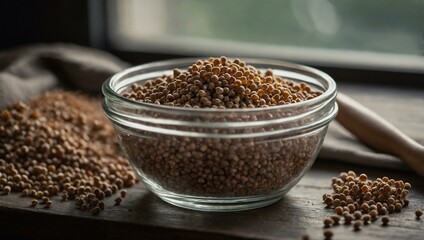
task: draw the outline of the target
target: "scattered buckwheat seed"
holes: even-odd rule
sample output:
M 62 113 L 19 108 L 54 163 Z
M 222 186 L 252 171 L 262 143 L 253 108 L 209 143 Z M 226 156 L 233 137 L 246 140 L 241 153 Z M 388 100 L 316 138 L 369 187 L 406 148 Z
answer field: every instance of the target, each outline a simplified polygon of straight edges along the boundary
M 331 218 L 333 221 L 333 225 L 338 225 L 340 221 L 341 217 L 340 219 L 340 216 L 336 215 L 332 215 Z
M 415 214 L 416 218 L 419 219 L 420 219 L 423 214 L 423 211 L 420 209 L 416 209 Z
M 115 200 L 115 205 L 120 205 L 121 204 L 123 199 L 121 197 L 117 197 Z
M 329 230 L 325 230 L 323 234 L 326 240 L 328 240 L 332 238 L 334 234 L 333 231 Z
M 3 189 L 5 195 L 11 194 L 10 193 L 11 191 L 11 187 L 9 186 L 5 186 Z
M 371 219 L 371 215 L 369 214 L 364 214 L 362 217 L 362 219 L 364 223 L 364 224 L 368 224 L 369 223 Z
M 352 215 L 348 214 L 344 217 L 345 221 L 345 224 L 351 224 L 351 223 L 353 220 L 354 219 Z
M 389 220 L 390 220 L 388 216 L 383 216 L 381 220 L 382 220 L 382 224 L 383 226 L 387 226 L 389 222 Z
M 92 216 L 93 215 L 99 215 L 101 211 L 101 208 L 97 206 L 91 209 Z
M 33 206 L 33 207 L 37 206 L 39 202 L 37 201 L 39 200 L 33 199 L 31 202 L 31 206 Z
M 353 225 L 354 226 L 354 230 L 357 231 L 361 230 L 362 222 L 363 221 L 357 220 L 356 220 Z
M 102 212 L 105 208 L 105 206 L 104 202 L 99 202 L 97 206 L 98 207 L 99 207 Z
M 127 194 L 127 191 L 126 190 L 122 190 L 120 193 L 121 198 L 125 198 Z
M 324 223 L 324 227 L 328 228 L 332 226 L 334 223 L 333 219 L 329 217 L 326 217 L 323 222 Z

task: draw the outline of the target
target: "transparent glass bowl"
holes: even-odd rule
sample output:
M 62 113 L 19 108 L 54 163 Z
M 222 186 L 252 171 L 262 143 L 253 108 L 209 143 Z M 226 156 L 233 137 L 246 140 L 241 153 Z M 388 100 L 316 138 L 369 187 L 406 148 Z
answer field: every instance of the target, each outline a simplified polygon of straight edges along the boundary
M 207 211 L 233 211 L 250 209 L 265 206 L 277 201 L 297 183 L 313 163 L 321 147 L 328 125 L 337 114 L 336 93 L 336 85 L 332 78 L 320 71 L 309 67 L 274 60 L 243 59 L 249 64 L 261 70 L 272 69 L 274 74 L 298 82 L 305 82 L 315 89 L 321 90 L 323 94 L 313 99 L 297 103 L 266 108 L 232 109 L 197 109 L 167 106 L 136 102 L 122 97 L 122 93 L 128 90 L 131 85 L 172 73 L 173 69 L 178 68 L 184 70 L 197 59 L 178 59 L 141 65 L 127 69 L 114 75 L 103 84 L 104 99 L 103 104 L 104 111 L 112 122 L 121 148 L 139 176 L 149 189 L 166 202 L 185 208 Z

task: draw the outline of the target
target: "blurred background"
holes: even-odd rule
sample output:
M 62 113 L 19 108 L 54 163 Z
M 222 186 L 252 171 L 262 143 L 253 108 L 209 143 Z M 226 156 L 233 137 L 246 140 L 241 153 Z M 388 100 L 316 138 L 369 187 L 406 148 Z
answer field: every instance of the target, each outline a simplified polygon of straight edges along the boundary
M 219 53 L 242 55 L 272 57 L 278 58 L 284 56 L 292 58 L 322 55 L 320 60 L 331 60 L 327 55 L 356 54 L 371 52 L 418 56 L 424 56 L 424 23 L 423 19 L 424 1 L 420 0 L 399 1 L 395 0 L 347 0 L 343 1 L 331 0 L 270 0 L 266 1 L 250 0 L 216 0 L 212 1 L 200 0 L 129 0 L 125 1 L 107 1 L 108 26 L 110 26 L 109 36 L 114 46 L 130 50 L 139 49 L 166 52 L 197 54 L 213 54 Z
M 343 0 L 230 0 L 82 0 L 78 1 L 64 0 L 15 0 L 0 2 L 0 50 L 33 43 L 67 42 L 106 50 L 133 64 L 169 58 L 191 56 L 227 56 L 273 58 L 292 61 L 315 66 L 342 78 L 360 80 L 364 76 L 394 81 L 401 76 L 423 83 L 424 70 L 424 0 Z

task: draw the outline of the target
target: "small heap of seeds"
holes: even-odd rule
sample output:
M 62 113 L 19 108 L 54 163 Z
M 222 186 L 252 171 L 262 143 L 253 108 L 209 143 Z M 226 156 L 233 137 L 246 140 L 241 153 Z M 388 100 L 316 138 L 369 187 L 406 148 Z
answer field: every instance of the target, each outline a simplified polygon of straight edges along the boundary
M 304 83 L 299 83 L 276 76 L 274 76 L 272 71 L 268 70 L 263 74 L 255 68 L 238 59 L 230 60 L 225 57 L 218 58 L 210 58 L 204 61 L 200 60 L 188 67 L 186 71 L 175 69 L 172 76 L 168 75 L 152 80 L 146 81 L 142 85 L 136 84 L 132 85 L 130 91 L 123 94 L 123 96 L 136 101 L 172 106 L 195 108 L 247 108 L 264 107 L 288 104 L 304 101 L 321 95 L 321 91 L 313 91 L 310 86 Z
M 395 212 L 400 212 L 404 207 L 408 206 L 409 202 L 406 198 L 409 190 L 412 185 L 401 180 L 388 179 L 388 177 L 378 178 L 374 181 L 369 180 L 366 174 L 361 174 L 358 177 L 355 172 L 351 171 L 347 172 L 342 172 L 339 176 L 332 179 L 333 194 L 323 194 L 323 201 L 329 208 L 333 208 L 336 214 L 344 217 L 345 224 L 350 224 L 354 220 L 354 230 L 359 231 L 362 225 L 370 224 L 368 222 L 377 220 L 378 216 L 382 216 L 382 225 L 387 227 L 389 220 L 388 214 Z M 327 227 L 334 225 L 329 223 L 329 218 L 324 218 L 324 226 Z
M 78 207 L 82 209 L 90 209 L 95 216 L 104 208 L 103 199 L 112 195 L 120 189 L 131 186 L 138 181 L 127 160 L 120 156 L 120 152 L 115 140 L 114 131 L 108 120 L 104 117 L 98 102 L 78 94 L 61 91 L 52 91 L 26 103 L 17 103 L 0 111 L 0 190 L 7 194 L 14 192 L 20 192 L 23 197 L 32 197 L 31 206 L 42 204 L 48 209 L 52 204 L 51 197 L 58 195 L 64 200 L 75 200 Z

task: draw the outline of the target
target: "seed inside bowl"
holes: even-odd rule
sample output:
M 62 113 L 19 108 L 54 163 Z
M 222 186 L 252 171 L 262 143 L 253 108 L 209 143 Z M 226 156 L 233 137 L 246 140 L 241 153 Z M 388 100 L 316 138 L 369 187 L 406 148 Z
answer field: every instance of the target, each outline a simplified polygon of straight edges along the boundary
M 210 58 L 206 60 L 199 60 L 184 71 L 177 69 L 174 70 L 173 75 L 166 75 L 162 77 L 147 81 L 141 84 L 133 84 L 128 92 L 122 95 L 136 101 L 173 106 L 193 108 L 217 108 L 221 109 L 230 108 L 246 108 L 264 107 L 294 103 L 310 99 L 320 95 L 322 92 L 313 90 L 307 83 L 299 83 L 274 75 L 271 68 L 263 73 L 255 68 L 238 59 L 230 60 L 225 57 L 219 58 Z
M 161 134 L 138 130 L 136 134 L 131 134 L 116 127 L 118 137 L 129 158 L 144 177 L 171 192 L 182 194 L 221 197 L 243 196 L 263 194 L 279 190 L 300 176 L 317 154 L 317 147 L 321 142 L 324 133 L 323 128 L 297 136 L 283 137 L 279 136 L 267 137 L 228 137 L 229 135 L 253 133 L 264 133 L 293 127 L 288 125 L 228 129 L 223 127 L 214 129 L 208 128 L 208 123 L 218 120 L 223 123 L 227 122 L 266 121 L 290 116 L 291 112 L 264 113 L 260 116 L 246 112 L 244 116 L 232 115 L 232 110 L 242 108 L 264 108 L 292 104 L 316 98 L 322 94 L 321 90 L 316 90 L 305 82 L 296 82 L 277 75 L 270 69 L 263 72 L 238 59 L 232 60 L 222 57 L 196 61 L 185 70 L 175 69 L 172 74 L 133 84 L 122 95 L 131 100 L 145 103 L 170 106 L 175 108 L 228 109 L 228 115 L 210 115 L 188 120 L 198 123 L 203 122 L 205 126 L 181 127 L 175 128 L 168 126 L 169 130 L 183 130 L 189 132 L 214 134 L 214 137 L 195 137 Z M 162 116 L 151 114 L 147 117 L 158 118 Z

